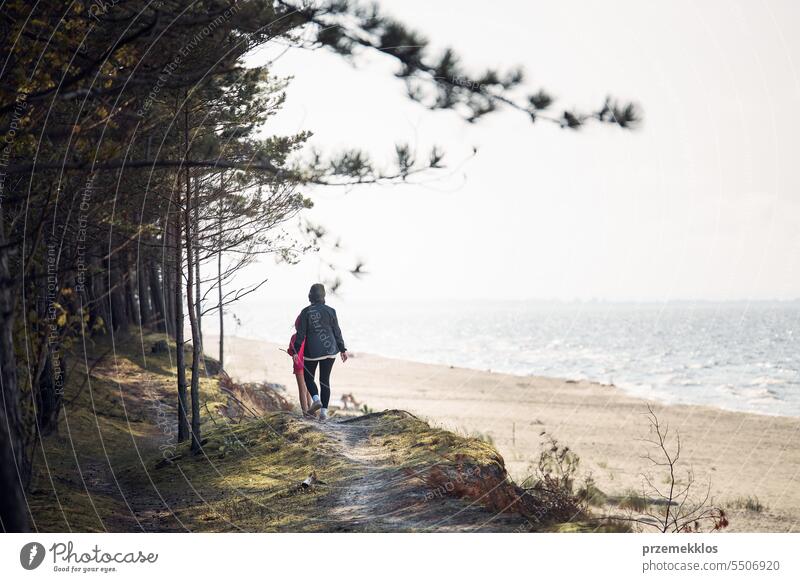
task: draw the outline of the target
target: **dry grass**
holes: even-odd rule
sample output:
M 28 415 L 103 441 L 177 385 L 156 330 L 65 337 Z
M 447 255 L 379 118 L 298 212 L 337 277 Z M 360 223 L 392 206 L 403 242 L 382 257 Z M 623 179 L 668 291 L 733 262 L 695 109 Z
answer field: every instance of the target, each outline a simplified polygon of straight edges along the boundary
M 531 531 L 549 528 L 552 524 L 570 521 L 583 515 L 580 508 L 570 499 L 555 495 L 549 491 L 526 489 L 514 483 L 507 474 L 503 458 L 493 446 L 480 437 L 466 437 L 441 429 L 435 428 L 403 411 L 389 411 L 382 414 L 381 422 L 373 432 L 373 436 L 395 454 L 397 464 L 417 476 L 431 494 L 460 498 L 478 503 L 493 512 L 520 516 L 528 526 L 521 531 Z
M 727 508 L 737 510 L 744 510 L 749 512 L 760 513 L 766 510 L 766 508 L 762 502 L 755 496 L 747 496 L 745 497 L 739 497 L 728 501 L 725 505 Z

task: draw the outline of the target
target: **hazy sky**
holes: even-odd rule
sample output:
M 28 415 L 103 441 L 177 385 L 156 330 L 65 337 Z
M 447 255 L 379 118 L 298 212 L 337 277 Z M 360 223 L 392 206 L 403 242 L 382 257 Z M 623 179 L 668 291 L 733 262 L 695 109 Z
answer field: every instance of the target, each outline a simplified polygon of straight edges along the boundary
M 430 112 L 405 98 L 403 83 L 393 77 L 394 63 L 379 55 L 359 58 L 356 68 L 325 52 L 290 51 L 272 67 L 278 75 L 293 75 L 284 112 L 265 131 L 279 133 L 308 129 L 315 133 L 312 143 L 326 150 L 356 145 L 388 160 L 396 141 L 443 145 L 452 171 L 440 180 L 426 185 L 309 191 L 317 204 L 310 216 L 340 236 L 349 255 L 364 260 L 371 275 L 361 281 L 347 280 L 343 289 L 345 301 L 433 297 L 643 300 L 696 299 L 783 299 L 800 297 L 800 175 L 796 170 L 800 141 L 800 39 L 797 34 L 800 3 L 792 1 L 727 1 L 490 2 L 387 0 L 378 3 L 441 47 L 454 46 L 468 67 L 523 65 L 531 91 L 544 87 L 558 98 L 557 105 L 596 108 L 608 94 L 634 100 L 644 109 L 645 123 L 634 133 L 603 125 L 572 133 L 547 124 L 532 125 L 522 113 L 502 110 L 471 126 L 451 112 Z M 265 300 L 303 296 L 318 272 L 318 261 L 312 256 L 293 268 L 262 264 L 258 274 L 270 274 L 273 282 L 258 295 Z M 264 62 L 282 46 L 254 55 L 254 62 Z M 464 164 L 475 145 L 479 154 Z

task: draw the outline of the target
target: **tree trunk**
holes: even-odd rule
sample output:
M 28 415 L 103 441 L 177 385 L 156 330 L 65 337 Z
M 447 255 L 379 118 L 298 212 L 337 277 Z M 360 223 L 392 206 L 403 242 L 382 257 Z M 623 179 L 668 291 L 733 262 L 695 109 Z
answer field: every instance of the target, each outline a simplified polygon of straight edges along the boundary
M 136 294 L 135 270 L 131 268 L 130 261 L 130 254 L 128 248 L 122 251 L 121 261 L 122 259 L 122 269 L 125 285 L 126 310 L 129 316 L 128 318 L 137 328 L 141 323 Z
M 194 257 L 195 275 L 194 286 L 196 319 L 199 343 L 199 353 L 205 377 L 209 376 L 204 357 L 202 323 L 201 287 L 200 266 L 199 231 L 199 181 L 195 179 L 193 211 L 194 247 L 193 251 Z
M 191 425 L 191 452 L 196 453 L 201 451 L 199 385 L 200 341 L 197 317 L 195 292 L 194 247 L 193 241 L 195 229 L 192 224 L 192 196 L 189 166 L 185 166 L 186 203 L 184 207 L 184 227 L 187 263 L 187 284 L 186 289 L 187 307 L 192 337 L 191 390 L 191 406 L 192 410 Z M 184 102 L 184 143 L 185 160 L 189 155 L 189 135 L 188 96 Z
M 138 306 L 141 324 L 145 326 L 149 325 L 152 321 L 152 310 L 150 305 L 149 284 L 148 286 L 149 271 L 147 267 L 141 263 L 141 257 L 135 269 L 138 289 Z
M 175 305 L 175 299 L 176 295 L 174 277 L 175 279 L 176 268 L 174 264 L 174 260 L 176 253 L 176 240 L 173 232 L 175 220 L 181 220 L 168 218 L 166 222 L 163 245 L 162 258 L 160 265 L 161 280 L 163 289 L 163 298 L 166 317 L 165 325 L 167 334 L 175 338 L 175 324 L 176 320 Z M 175 211 L 180 216 L 179 204 Z M 178 199 L 180 200 L 181 194 L 178 190 Z
M 190 265 L 187 269 L 187 283 L 186 287 L 187 309 L 189 318 L 192 340 L 191 382 L 190 386 L 191 400 L 191 450 L 194 454 L 200 451 L 200 409 L 199 382 L 200 348 L 201 344 L 195 307 L 195 285 L 193 269 Z M 185 238 L 186 246 L 187 264 L 191 265 L 193 258 L 193 245 L 191 233 L 191 219 L 189 215 L 188 204 L 185 213 Z M 189 179 L 187 167 L 187 180 Z
M 148 265 L 149 274 L 148 279 L 153 310 L 153 319 L 156 324 L 156 329 L 166 333 L 168 329 L 167 324 L 169 320 L 165 307 L 164 294 L 165 290 L 159 270 L 156 262 L 152 261 Z
M 177 200 L 173 232 L 174 238 L 174 295 L 173 305 L 175 317 L 174 322 L 174 333 L 176 349 L 177 380 L 178 396 L 178 442 L 185 442 L 189 436 L 187 416 L 186 377 L 184 342 L 184 319 L 182 297 L 182 262 L 181 219 L 181 200 L 180 187 L 176 191 Z
M 92 269 L 90 270 L 89 281 L 87 288 L 87 292 L 88 298 L 91 303 L 90 312 L 92 319 L 92 324 L 93 331 L 101 321 L 103 325 L 98 327 L 100 333 L 107 333 L 110 329 L 111 321 L 110 312 L 108 308 L 108 299 L 105 293 L 107 277 L 101 267 L 100 259 L 91 258 Z
M 66 376 L 66 363 L 59 348 L 53 349 L 47 339 L 42 346 L 42 353 L 43 363 L 41 373 L 37 375 L 36 402 L 37 428 L 40 436 L 48 436 L 57 430 L 58 420 L 60 413 Z
M 124 285 L 121 281 L 122 274 L 118 265 L 111 267 L 107 281 L 110 291 L 109 297 L 111 316 L 111 328 L 122 334 L 127 333 L 129 324 L 127 315 Z
M 175 324 L 177 320 L 177 316 L 175 308 L 176 302 L 175 300 L 179 293 L 176 289 L 176 267 L 172 264 L 170 269 L 163 268 L 165 272 L 164 282 L 167 302 L 165 306 L 168 314 L 167 325 L 169 334 L 174 337 L 176 333 Z M 180 272 L 180 267 L 177 266 L 178 272 Z M 177 251 L 173 249 L 173 255 Z
M 223 206 L 222 197 L 224 193 L 224 172 L 220 172 L 220 192 L 218 222 L 218 251 L 217 256 L 218 278 L 217 284 L 218 288 L 219 346 L 219 355 L 220 369 L 224 371 L 224 324 L 223 301 L 222 276 L 222 256 L 223 234 Z
M 17 379 L 16 359 L 12 335 L 14 323 L 14 281 L 10 274 L 8 262 L 9 249 L 6 247 L 4 217 L 0 207 L 0 489 L 3 493 L 0 497 L 0 528 L 5 532 L 22 532 L 28 530 L 28 515 L 22 477 L 27 471 L 20 406 L 20 394 Z

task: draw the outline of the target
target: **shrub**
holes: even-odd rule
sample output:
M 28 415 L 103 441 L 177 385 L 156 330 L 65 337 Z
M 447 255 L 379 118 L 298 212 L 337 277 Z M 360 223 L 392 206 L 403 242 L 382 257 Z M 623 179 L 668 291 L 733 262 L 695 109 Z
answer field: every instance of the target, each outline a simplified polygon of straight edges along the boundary
M 739 497 L 727 503 L 726 506 L 731 509 L 743 509 L 747 511 L 759 513 L 764 512 L 765 507 L 756 496 L 748 496 L 746 497 Z
M 583 485 L 578 490 L 576 494 L 577 498 L 588 505 L 597 506 L 604 506 L 608 501 L 608 497 L 602 490 L 598 488 L 592 475 L 590 473 L 584 480 Z

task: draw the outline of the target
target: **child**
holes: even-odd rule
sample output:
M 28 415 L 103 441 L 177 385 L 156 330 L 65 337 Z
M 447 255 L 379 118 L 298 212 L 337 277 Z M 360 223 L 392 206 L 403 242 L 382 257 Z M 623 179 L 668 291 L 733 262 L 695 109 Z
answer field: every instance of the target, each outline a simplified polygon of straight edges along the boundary
M 304 361 L 305 341 L 303 341 L 297 353 L 297 358 L 294 358 L 295 352 L 294 344 L 296 337 L 296 333 L 292 335 L 288 349 L 289 355 L 293 356 L 293 372 L 296 378 L 298 389 L 301 408 L 304 416 L 314 417 L 313 413 L 308 412 L 311 405 L 311 396 L 306 387 L 304 376 Z M 298 329 L 300 318 L 298 317 L 295 322 L 295 329 Z

